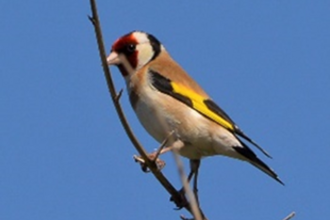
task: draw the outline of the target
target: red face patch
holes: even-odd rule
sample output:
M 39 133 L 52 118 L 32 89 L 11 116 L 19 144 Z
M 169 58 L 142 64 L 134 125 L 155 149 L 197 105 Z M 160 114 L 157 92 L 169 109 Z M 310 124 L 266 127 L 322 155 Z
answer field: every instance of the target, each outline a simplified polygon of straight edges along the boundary
M 135 49 L 138 42 L 131 32 L 130 33 L 116 40 L 112 47 L 112 51 L 114 51 L 118 53 L 119 54 L 123 54 L 126 58 L 130 64 L 133 69 L 134 69 L 137 67 L 138 61 L 138 51 Z

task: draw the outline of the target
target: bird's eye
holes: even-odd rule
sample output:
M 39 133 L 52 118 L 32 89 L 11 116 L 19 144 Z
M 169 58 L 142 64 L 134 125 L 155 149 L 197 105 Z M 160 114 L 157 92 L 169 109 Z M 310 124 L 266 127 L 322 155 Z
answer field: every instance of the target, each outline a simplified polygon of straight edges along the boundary
M 135 51 L 136 47 L 136 45 L 132 44 L 128 44 L 126 47 L 127 52 L 131 53 Z

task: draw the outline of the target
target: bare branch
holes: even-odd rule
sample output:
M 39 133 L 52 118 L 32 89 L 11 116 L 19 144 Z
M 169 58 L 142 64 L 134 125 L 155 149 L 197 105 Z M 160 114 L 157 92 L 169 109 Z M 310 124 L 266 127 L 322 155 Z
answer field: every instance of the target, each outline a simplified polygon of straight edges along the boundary
M 194 217 L 194 220 L 207 220 L 207 219 L 204 215 L 197 202 L 197 200 L 188 183 L 187 178 L 184 172 L 183 165 L 183 164 L 178 154 L 177 150 L 173 150 L 173 155 L 178 169 L 182 184 L 183 184 L 184 190 L 188 197 L 188 199 L 190 203 L 191 210 Z M 184 217 L 184 216 L 180 215 L 181 219 L 185 220 L 189 220 Z
M 292 219 L 295 215 L 295 212 L 290 213 L 287 217 L 286 217 L 282 220 L 288 220 Z
M 115 98 L 115 102 L 119 104 L 120 106 L 119 101 L 120 97 L 121 98 L 123 91 L 123 89 L 121 89 L 118 94 L 117 94 Z

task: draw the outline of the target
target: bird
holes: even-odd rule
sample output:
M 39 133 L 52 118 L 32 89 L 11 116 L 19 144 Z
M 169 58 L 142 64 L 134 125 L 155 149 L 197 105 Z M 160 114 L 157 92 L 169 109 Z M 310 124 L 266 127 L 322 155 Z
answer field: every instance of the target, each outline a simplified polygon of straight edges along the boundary
M 181 156 L 188 158 L 190 162 L 190 172 L 188 176 L 188 182 L 194 177 L 193 188 L 197 193 L 197 178 L 201 160 L 206 157 L 220 155 L 248 162 L 268 175 L 283 185 L 277 174 L 256 155 L 250 148 L 248 143 L 259 149 L 262 153 L 271 158 L 271 156 L 241 130 L 238 126 L 224 110 L 213 101 L 210 97 L 188 73 L 174 60 L 161 42 L 153 35 L 143 31 L 132 31 L 119 38 L 113 43 L 110 53 L 107 57 L 107 64 L 118 68 L 125 80 L 130 103 L 143 127 L 155 140 L 161 143 L 172 133 L 172 138 L 161 152 L 161 154 L 175 149 Z

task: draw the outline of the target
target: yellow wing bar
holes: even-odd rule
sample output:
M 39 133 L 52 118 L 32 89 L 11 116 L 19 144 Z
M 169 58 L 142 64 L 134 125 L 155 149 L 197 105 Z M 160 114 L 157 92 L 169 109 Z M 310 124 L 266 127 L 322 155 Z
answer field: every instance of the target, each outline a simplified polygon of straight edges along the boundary
M 154 71 L 150 70 L 151 81 L 153 86 L 159 91 L 169 95 L 178 100 L 184 103 L 190 107 L 194 109 L 206 117 L 222 126 L 227 129 L 233 132 L 236 132 L 236 127 L 234 123 L 224 111 L 211 100 L 207 99 L 188 88 L 184 86 L 178 84 L 165 77 Z
M 234 132 L 235 129 L 233 124 L 222 116 L 216 113 L 210 109 L 208 105 L 206 105 L 206 101 L 210 99 L 206 99 L 200 95 L 189 89 L 181 85 L 171 82 L 172 88 L 173 88 L 173 92 L 181 95 L 185 97 L 190 99 L 192 103 L 192 108 L 201 113 L 201 114 L 214 121 L 225 128 L 230 130 Z

